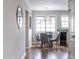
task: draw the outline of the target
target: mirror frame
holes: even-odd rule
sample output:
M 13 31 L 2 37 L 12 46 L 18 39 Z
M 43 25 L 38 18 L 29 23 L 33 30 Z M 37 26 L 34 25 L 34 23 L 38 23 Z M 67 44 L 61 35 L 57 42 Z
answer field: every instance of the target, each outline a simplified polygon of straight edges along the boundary
M 22 25 L 23 25 L 23 12 L 22 9 L 20 5 L 17 6 L 17 10 L 16 10 L 16 22 L 17 22 L 18 29 L 20 30 L 22 28 Z M 22 24 L 20 23 L 21 22 L 21 18 L 18 19 L 19 16 L 18 16 L 18 13 L 19 11 L 18 10 L 19 7 L 21 9 L 21 14 L 22 14 L 22 16 L 21 17 L 22 17 Z M 20 27 L 21 24 L 21 27 Z M 19 22 L 19 23 L 18 22 Z

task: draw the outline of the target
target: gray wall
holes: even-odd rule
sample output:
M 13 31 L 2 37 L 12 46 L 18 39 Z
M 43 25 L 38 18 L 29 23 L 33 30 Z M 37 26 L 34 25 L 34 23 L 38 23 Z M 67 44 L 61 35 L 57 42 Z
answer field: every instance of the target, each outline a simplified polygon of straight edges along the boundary
M 75 58 L 75 38 L 71 36 L 75 35 L 75 0 L 70 0 L 69 3 L 70 14 L 69 12 L 70 20 L 70 29 L 69 33 L 70 31 L 69 43 L 69 47 L 71 58 L 75 59 L 73 58 Z M 73 25 L 73 33 L 71 30 L 72 27 L 71 26 L 72 20 L 71 22 L 72 18 L 74 22 Z
M 57 16 L 57 17 L 56 21 L 57 25 L 56 29 L 61 29 L 60 25 L 61 27 L 61 20 L 60 16 L 63 15 L 68 14 L 70 13 L 66 10 L 59 11 L 61 10 L 58 11 L 32 11 L 32 43 L 35 43 L 36 41 L 34 34 L 35 32 L 35 16 Z
M 24 53 L 25 47 L 25 42 L 26 44 L 25 39 L 26 39 L 25 36 L 26 38 L 25 31 L 25 9 L 27 9 L 30 13 L 30 10 L 25 2 L 25 0 L 4 0 L 3 3 L 4 3 L 3 6 L 3 12 L 4 10 L 3 17 L 4 17 L 3 20 L 4 18 L 3 23 L 3 43 L 4 41 L 3 46 L 3 55 L 4 53 L 3 58 L 6 59 L 21 59 L 21 58 Z M 16 13 L 17 7 L 19 4 L 22 8 L 23 12 L 23 17 L 24 15 L 23 20 L 23 26 L 21 30 L 18 29 L 16 22 Z

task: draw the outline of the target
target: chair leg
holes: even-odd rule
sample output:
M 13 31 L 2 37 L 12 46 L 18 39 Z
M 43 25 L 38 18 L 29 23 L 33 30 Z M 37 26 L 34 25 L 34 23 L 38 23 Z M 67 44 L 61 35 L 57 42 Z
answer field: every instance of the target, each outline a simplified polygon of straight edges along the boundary
M 52 45 L 48 43 L 50 49 L 51 46 Z
M 38 47 L 38 43 L 36 43 L 37 48 Z
M 45 48 L 45 44 L 44 42 L 44 46 Z
M 42 48 L 44 43 L 42 41 L 41 46 Z
M 51 48 L 53 46 L 53 42 L 51 42 Z
M 58 49 L 58 42 L 56 42 L 56 46 Z
M 43 47 L 43 44 L 45 48 L 45 44 L 46 43 L 42 42 L 41 47 Z

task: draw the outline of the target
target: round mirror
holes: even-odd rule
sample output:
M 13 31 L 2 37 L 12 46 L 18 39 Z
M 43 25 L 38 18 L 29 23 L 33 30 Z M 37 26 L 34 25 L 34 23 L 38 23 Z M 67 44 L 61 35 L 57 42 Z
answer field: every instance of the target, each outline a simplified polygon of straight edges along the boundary
M 17 8 L 16 15 L 17 25 L 20 30 L 22 28 L 23 18 L 23 12 L 21 7 L 19 5 Z

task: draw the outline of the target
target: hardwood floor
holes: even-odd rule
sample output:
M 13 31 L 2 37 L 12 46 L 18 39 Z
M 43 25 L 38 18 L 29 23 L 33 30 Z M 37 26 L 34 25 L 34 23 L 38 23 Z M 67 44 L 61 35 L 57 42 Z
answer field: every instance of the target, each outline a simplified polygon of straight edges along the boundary
M 34 48 L 27 50 L 26 51 L 27 54 L 26 55 L 24 59 L 69 59 L 69 53 L 67 48 L 65 47 L 54 48 L 56 47 L 52 48 Z

